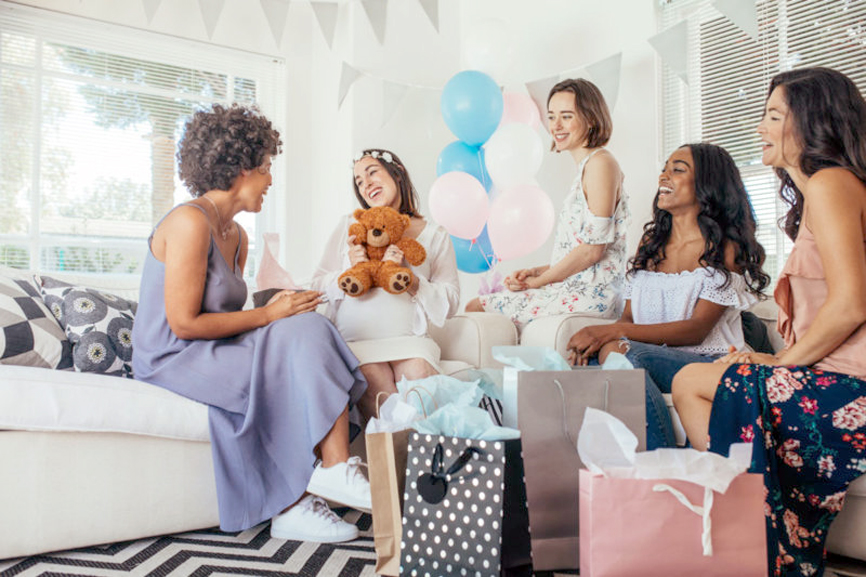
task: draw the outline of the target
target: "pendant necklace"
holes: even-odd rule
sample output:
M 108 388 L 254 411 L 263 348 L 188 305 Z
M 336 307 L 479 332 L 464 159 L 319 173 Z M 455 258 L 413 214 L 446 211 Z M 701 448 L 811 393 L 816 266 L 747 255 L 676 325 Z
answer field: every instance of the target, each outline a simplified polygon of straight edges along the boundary
M 232 223 L 230 222 L 224 229 L 221 216 L 216 204 L 212 199 L 208 197 L 203 195 L 202 197 L 209 202 L 213 207 L 218 219 L 218 231 L 223 241 L 227 239 L 230 229 Z

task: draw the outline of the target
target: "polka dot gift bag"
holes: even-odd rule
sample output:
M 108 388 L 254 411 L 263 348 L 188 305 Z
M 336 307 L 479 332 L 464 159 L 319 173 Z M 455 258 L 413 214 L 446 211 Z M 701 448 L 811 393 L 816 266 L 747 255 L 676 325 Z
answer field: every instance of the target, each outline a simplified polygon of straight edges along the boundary
M 520 439 L 487 441 L 413 432 L 408 444 L 400 567 L 400 576 L 425 576 L 460 575 L 485 576 L 532 576 L 529 528 Z

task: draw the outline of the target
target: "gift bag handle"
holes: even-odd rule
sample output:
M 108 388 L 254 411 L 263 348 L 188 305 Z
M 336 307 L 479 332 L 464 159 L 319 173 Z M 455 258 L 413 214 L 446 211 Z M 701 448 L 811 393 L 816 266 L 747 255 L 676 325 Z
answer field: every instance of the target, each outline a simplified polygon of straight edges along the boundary
M 711 533 L 711 516 L 710 516 L 714 498 L 712 489 L 708 487 L 704 487 L 704 495 L 703 506 L 697 506 L 691 503 L 683 493 L 667 484 L 661 483 L 653 486 L 653 492 L 669 492 L 684 506 L 694 513 L 702 517 L 702 540 L 703 556 L 713 556 L 713 551 Z
M 568 429 L 568 422 L 566 402 L 563 386 L 558 379 L 553 379 L 553 382 L 559 393 L 562 401 L 561 405 L 562 409 L 562 421 L 563 431 L 567 439 L 575 446 L 577 445 L 577 439 L 571 435 Z M 609 404 L 609 396 L 610 380 L 605 377 L 604 384 L 604 403 L 603 410 L 607 412 Z
M 404 400 L 408 400 L 408 395 L 414 392 L 418 396 L 421 407 L 423 413 L 425 418 L 429 417 L 428 416 L 421 392 L 422 391 L 426 393 L 430 398 L 434 406 L 434 410 L 438 410 L 438 404 L 435 399 L 432 393 L 427 389 L 420 385 L 418 385 L 406 391 L 404 395 Z

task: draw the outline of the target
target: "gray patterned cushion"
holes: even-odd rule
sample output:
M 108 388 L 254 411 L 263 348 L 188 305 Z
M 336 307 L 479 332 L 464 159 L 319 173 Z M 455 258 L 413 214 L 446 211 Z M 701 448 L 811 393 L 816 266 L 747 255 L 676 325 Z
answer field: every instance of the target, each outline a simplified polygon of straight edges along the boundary
M 42 297 L 46 305 L 63 328 L 68 339 L 72 344 L 72 357 L 76 371 L 101 373 L 132 378 L 132 347 L 131 334 L 137 303 L 98 290 L 73 285 L 45 276 L 35 278 L 41 286 Z
M 63 331 L 44 304 L 34 285 L 24 278 L 16 278 L 3 274 L 0 278 L 0 364 L 21 365 L 57 369 L 72 368 L 71 346 Z

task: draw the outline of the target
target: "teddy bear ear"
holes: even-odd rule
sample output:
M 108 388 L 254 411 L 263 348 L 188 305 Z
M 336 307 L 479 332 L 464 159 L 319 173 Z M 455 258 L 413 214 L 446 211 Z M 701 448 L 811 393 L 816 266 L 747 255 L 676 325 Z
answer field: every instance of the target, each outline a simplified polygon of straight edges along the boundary
M 401 213 L 400 217 L 403 223 L 404 227 L 408 227 L 410 225 L 411 221 L 409 216 Z
M 360 221 L 360 220 L 365 213 L 367 211 L 364 209 L 356 209 L 353 214 L 353 215 L 355 219 Z

